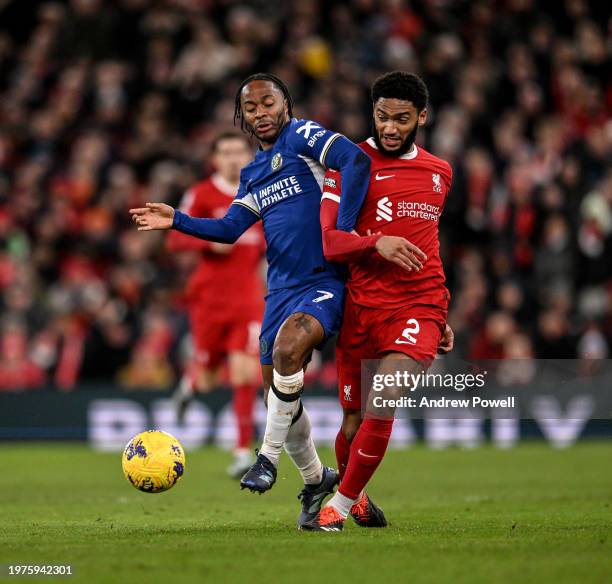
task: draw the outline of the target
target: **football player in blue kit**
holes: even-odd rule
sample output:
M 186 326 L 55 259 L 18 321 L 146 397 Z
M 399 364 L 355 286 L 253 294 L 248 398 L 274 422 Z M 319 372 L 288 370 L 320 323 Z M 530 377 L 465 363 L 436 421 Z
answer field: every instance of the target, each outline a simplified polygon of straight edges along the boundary
M 316 515 L 325 497 L 332 492 L 338 481 L 337 471 L 322 465 L 312 441 L 310 420 L 301 402 L 305 369 L 312 352 L 337 332 L 341 323 L 344 295 L 344 277 L 337 266 L 324 260 L 319 213 L 325 169 L 330 168 L 341 172 L 342 193 L 337 228 L 348 232 L 353 229 L 369 184 L 370 159 L 362 150 L 342 135 L 329 131 L 315 122 L 292 118 L 292 100 L 286 85 L 274 75 L 261 73 L 250 76 L 241 83 L 236 95 L 235 120 L 258 140 L 259 148 L 253 161 L 241 171 L 239 190 L 227 214 L 221 219 L 195 219 L 165 204 L 147 203 L 146 207 L 129 210 L 140 231 L 171 228 L 210 241 L 233 244 L 255 221 L 262 220 L 267 246 L 268 290 L 260 340 L 260 356 L 268 409 L 265 436 L 255 464 L 242 478 L 240 487 L 261 493 L 270 489 L 276 481 L 278 461 L 283 446 L 302 474 L 305 485 L 300 495 L 302 506 L 298 527 Z

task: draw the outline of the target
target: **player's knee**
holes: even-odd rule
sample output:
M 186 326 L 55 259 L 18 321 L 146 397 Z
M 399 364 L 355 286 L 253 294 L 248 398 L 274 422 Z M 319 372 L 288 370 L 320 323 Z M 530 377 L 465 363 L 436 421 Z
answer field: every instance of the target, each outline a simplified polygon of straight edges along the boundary
M 284 401 L 294 401 L 298 399 L 302 393 L 304 380 L 304 373 L 302 369 L 295 373 L 290 375 L 283 375 L 275 369 L 273 373 L 273 384 L 271 388 L 272 390 L 278 398 Z
M 196 391 L 200 393 L 206 393 L 211 392 L 215 384 L 215 377 L 213 373 L 206 371 L 202 371 L 193 376 L 193 386 Z
M 258 365 L 257 360 L 249 356 L 241 356 L 239 357 L 230 358 L 229 367 L 229 381 L 231 385 L 256 384 L 260 383 L 258 372 Z
M 283 339 L 282 342 L 276 343 L 273 350 L 273 361 L 275 370 L 284 375 L 290 375 L 302 369 L 304 358 L 304 352 L 297 339 Z
M 343 426 L 342 428 L 342 432 L 344 436 L 349 443 L 352 443 L 352 441 L 357 433 L 358 429 L 358 426 L 354 427 L 355 426 Z
M 361 424 L 361 412 L 357 410 L 344 410 L 343 415 L 343 419 L 342 423 L 341 430 L 348 442 L 352 442 Z

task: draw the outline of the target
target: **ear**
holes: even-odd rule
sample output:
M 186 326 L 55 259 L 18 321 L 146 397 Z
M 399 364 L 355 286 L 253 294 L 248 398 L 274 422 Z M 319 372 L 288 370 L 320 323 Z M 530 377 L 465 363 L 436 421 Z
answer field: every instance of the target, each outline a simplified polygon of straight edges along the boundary
M 418 120 L 418 125 L 421 126 L 425 125 L 427 118 L 427 108 L 425 108 L 419 113 Z

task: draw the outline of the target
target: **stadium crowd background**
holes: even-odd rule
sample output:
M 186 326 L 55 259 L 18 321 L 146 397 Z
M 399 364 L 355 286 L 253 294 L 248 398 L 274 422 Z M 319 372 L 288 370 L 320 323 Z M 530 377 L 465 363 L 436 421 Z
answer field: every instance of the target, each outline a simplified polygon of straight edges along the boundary
M 211 136 L 232 126 L 234 92 L 241 78 L 259 69 L 276 73 L 288 83 L 295 97 L 297 117 L 309 117 L 360 142 L 370 133 L 369 85 L 380 73 L 399 68 L 421 73 L 430 89 L 429 121 L 418 142 L 454 165 L 454 186 L 441 223 L 443 256 L 452 298 L 449 320 L 456 333 L 456 355 L 468 358 L 591 358 L 609 356 L 612 343 L 612 20 L 607 3 L 581 0 L 429 1 L 380 0 L 322 1 L 141 0 L 36 2 L 0 1 L 0 390 L 49 385 L 66 391 L 89 381 L 117 382 L 125 386 L 168 387 L 176 381 L 189 350 L 182 289 L 196 257 L 166 252 L 162 234 L 137 234 L 126 211 L 148 200 L 176 204 L 187 187 L 210 171 L 206 163 Z M 318 375 L 325 385 L 336 382 L 331 350 Z

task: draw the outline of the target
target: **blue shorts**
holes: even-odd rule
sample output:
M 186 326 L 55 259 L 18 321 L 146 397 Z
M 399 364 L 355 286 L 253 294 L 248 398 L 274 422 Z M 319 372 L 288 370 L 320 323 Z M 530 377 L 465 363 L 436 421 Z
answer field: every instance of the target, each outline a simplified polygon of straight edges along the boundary
M 301 312 L 312 316 L 317 319 L 324 329 L 325 335 L 324 341 L 317 348 L 321 348 L 329 338 L 338 332 L 342 321 L 345 291 L 345 283 L 341 280 L 332 278 L 302 287 L 297 287 L 273 291 L 266 296 L 266 302 L 260 338 L 260 363 L 266 365 L 272 364 L 272 355 L 275 338 L 281 326 L 290 315 Z

